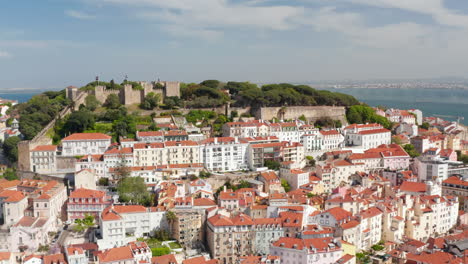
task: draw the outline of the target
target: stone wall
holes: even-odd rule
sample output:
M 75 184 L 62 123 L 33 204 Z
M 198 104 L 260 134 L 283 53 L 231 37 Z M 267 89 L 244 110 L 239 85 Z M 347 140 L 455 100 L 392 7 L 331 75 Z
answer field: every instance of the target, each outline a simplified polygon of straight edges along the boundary
M 75 167 L 76 159 L 73 157 L 64 157 L 58 156 L 56 159 L 57 170 L 61 171 L 64 170 L 70 170 L 75 171 Z
M 306 120 L 313 122 L 319 119 L 324 117 L 328 117 L 334 120 L 340 120 L 343 124 L 347 123 L 345 115 L 346 115 L 345 107 L 329 106 L 292 106 L 290 107 L 263 107 L 258 109 L 254 112 L 254 116 L 258 119 L 266 120 L 270 120 L 274 118 L 282 119 L 286 120 L 299 118 L 302 114 L 308 119 Z
M 108 96 L 112 94 L 114 94 L 118 95 L 121 101 L 122 101 L 123 98 L 120 95 L 120 90 L 106 90 L 104 86 L 96 86 L 94 90 L 90 93 L 94 95 L 99 102 L 104 103 Z
M 47 134 L 49 130 L 53 129 L 57 120 L 62 119 L 66 116 L 71 113 L 73 109 L 77 109 L 80 104 L 84 104 L 87 93 L 78 91 L 79 92 L 74 93 L 74 104 L 65 108 L 35 136 L 32 140 L 22 141 L 18 143 L 18 160 L 17 167 L 19 171 L 31 171 L 30 154 L 31 150 L 40 145 L 48 145 L 52 144 L 52 140 Z

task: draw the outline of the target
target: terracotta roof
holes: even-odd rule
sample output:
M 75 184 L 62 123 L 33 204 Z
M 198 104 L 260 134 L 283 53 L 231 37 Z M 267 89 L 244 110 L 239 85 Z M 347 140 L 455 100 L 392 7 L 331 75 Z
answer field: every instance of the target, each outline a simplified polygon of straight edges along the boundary
M 333 238 L 329 237 L 322 238 L 318 238 L 304 239 L 288 237 L 282 237 L 271 245 L 273 246 L 286 248 L 298 250 L 302 251 L 305 247 L 310 250 L 313 248 L 317 250 L 317 252 L 326 252 L 329 248 L 329 244 L 333 244 Z M 334 249 L 341 249 L 338 247 L 334 247 Z M 331 248 L 330 251 L 334 251 Z
M 272 181 L 277 180 L 279 179 L 275 172 L 273 171 L 267 171 L 265 172 L 261 172 L 260 175 L 262 177 L 266 180 L 268 181 Z
M 151 264 L 177 264 L 177 261 L 174 254 L 169 254 L 167 255 L 160 256 L 154 257 L 152 257 L 151 262 Z
M 32 150 L 33 152 L 42 151 L 55 151 L 57 150 L 57 146 L 55 145 L 41 145 L 39 146 L 38 146 Z
M 161 131 L 137 131 L 137 137 L 153 137 L 162 136 L 165 134 Z
M 426 192 L 426 185 L 425 183 L 417 182 L 404 181 L 399 187 L 400 191 L 407 192 L 417 192 L 422 193 Z
M 82 188 L 78 188 L 70 194 L 69 198 L 102 198 L 105 196 L 105 192 L 96 190 Z
M 104 155 L 119 154 L 132 154 L 133 152 L 133 148 L 129 147 L 125 147 L 127 148 L 120 148 L 122 149 L 117 148 L 113 148 L 108 150 L 104 153 Z
M 348 218 L 352 216 L 352 213 L 340 207 L 336 207 L 329 209 L 324 212 L 324 213 L 328 213 L 334 217 L 337 221 L 340 221 Z
M 84 250 L 82 248 L 78 247 L 68 247 L 66 248 L 68 255 L 74 255 L 76 251 L 77 254 L 84 254 Z
M 139 205 L 114 205 L 107 207 L 102 213 L 102 220 L 106 221 L 110 221 L 117 220 L 121 219 L 120 214 L 131 213 L 139 213 L 146 212 L 147 208 L 144 207 Z
M 214 264 L 218 263 L 218 260 L 213 260 L 215 259 L 210 260 L 206 260 L 204 256 L 199 256 L 201 257 L 196 257 L 184 260 L 182 263 L 183 264 Z
M 196 198 L 198 199 L 194 199 L 193 204 L 194 202 L 194 206 L 216 206 L 216 202 L 210 199 L 206 198 Z
M 64 254 L 56 254 L 52 255 L 45 255 L 43 258 L 43 264 L 53 264 L 60 263 L 67 264 L 67 262 L 65 258 Z
M 468 186 L 468 181 L 464 181 L 457 176 L 452 176 L 443 181 L 443 184 L 451 184 L 461 186 Z
M 410 253 L 406 254 L 406 258 L 407 260 L 416 261 L 419 263 L 430 264 L 461 264 L 465 262 L 462 259 L 455 256 L 451 254 L 446 252 L 437 251 L 433 253 L 428 253 L 424 252 L 419 255 L 414 254 Z
M 124 246 L 122 247 L 112 248 L 99 253 L 97 255 L 100 263 L 113 262 L 127 260 L 133 260 L 133 254 L 129 246 Z
M 371 207 L 366 210 L 362 210 L 360 213 L 361 217 L 364 219 L 374 217 L 383 213 L 381 210 L 376 207 Z
M 320 133 L 325 136 L 332 135 L 338 135 L 340 134 L 339 131 L 335 130 L 331 130 L 327 131 L 321 130 Z
M 361 223 L 355 220 L 351 220 L 351 221 L 341 224 L 341 227 L 344 229 L 348 229 L 353 228 L 359 225 Z
M 6 260 L 10 260 L 11 256 L 11 253 L 9 252 L 0 252 L 0 261 Z
M 61 140 L 63 141 L 67 141 L 84 140 L 110 140 L 112 137 L 105 134 L 99 133 L 75 133 Z
M 386 133 L 390 133 L 390 130 L 383 128 L 381 129 L 366 130 L 358 132 L 358 134 L 363 135 L 373 134 Z
M 246 215 L 242 213 L 238 215 L 233 217 L 228 217 L 220 214 L 210 217 L 208 220 L 209 223 L 215 226 L 238 226 L 249 225 L 253 225 L 254 223 L 251 218 L 247 215 Z
M 13 202 L 18 202 L 24 199 L 25 197 L 21 191 L 9 190 L 5 190 L 0 193 L 0 197 L 2 197 L 7 198 L 3 201 L 6 202 L 10 202 L 15 203 Z

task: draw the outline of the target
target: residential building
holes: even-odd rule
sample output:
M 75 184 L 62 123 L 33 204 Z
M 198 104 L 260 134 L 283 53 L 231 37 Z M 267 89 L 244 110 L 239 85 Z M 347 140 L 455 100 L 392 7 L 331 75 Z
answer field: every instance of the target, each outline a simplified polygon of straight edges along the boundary
M 419 181 L 426 181 L 430 180 L 435 181 L 437 180 L 442 181 L 446 180 L 448 177 L 448 163 L 445 162 L 438 157 L 420 156 L 414 159 L 414 167 L 416 175 L 417 173 Z
M 286 264 L 307 264 L 311 263 L 334 264 L 343 256 L 343 251 L 341 247 L 341 243 L 329 237 L 325 238 L 318 238 L 304 239 L 287 237 L 283 237 L 271 244 L 270 250 L 270 254 L 281 257 L 281 263 Z
M 97 243 L 100 249 L 105 249 L 119 246 L 123 246 L 133 241 L 137 238 L 150 235 L 155 230 L 160 229 L 164 229 L 168 227 L 165 216 L 166 212 L 153 208 L 148 208 L 137 205 L 110 205 L 101 214 L 99 220 L 99 228 Z
M 270 244 L 275 241 L 284 236 L 284 228 L 283 230 L 281 219 L 277 218 L 257 218 L 252 220 L 254 223 L 251 230 L 253 235 L 252 242 L 253 240 L 253 254 L 258 255 L 268 255 L 270 251 Z
M 322 150 L 330 150 L 337 149 L 343 146 L 344 142 L 344 138 L 343 135 L 336 130 L 331 130 L 327 131 L 321 130 L 320 133 L 322 136 Z
M 351 132 L 346 134 L 346 141 L 347 145 L 352 146 L 357 146 L 362 147 L 365 149 L 374 148 L 383 144 L 391 144 L 391 131 L 384 128 L 379 129 L 367 130 L 360 131 L 356 133 Z
M 56 162 L 57 154 L 57 145 L 42 145 L 38 146 L 31 151 L 31 162 L 30 160 L 31 167 L 31 171 L 39 173 L 46 173 L 55 172 L 57 169 L 57 160 Z
M 111 136 L 106 135 L 101 133 L 75 133 L 62 139 L 62 156 L 80 156 L 96 154 L 101 154 L 105 152 L 111 143 Z
M 220 214 L 208 218 L 207 223 L 207 243 L 212 257 L 226 264 L 236 264 L 240 256 L 249 255 L 253 253 L 253 245 L 251 229 L 255 222 L 248 216 L 242 213 L 234 216 L 227 216 Z
M 247 149 L 248 143 L 246 140 L 235 137 L 217 137 L 213 138 L 208 138 L 200 143 L 200 162 L 204 164 L 207 170 L 220 172 L 245 170 L 248 169 L 247 160 Z
M 73 222 L 77 219 L 82 219 L 87 215 L 91 215 L 98 219 L 102 211 L 112 203 L 111 198 L 103 191 L 92 190 L 90 189 L 79 188 L 74 191 L 70 193 L 67 204 L 67 212 L 68 220 Z

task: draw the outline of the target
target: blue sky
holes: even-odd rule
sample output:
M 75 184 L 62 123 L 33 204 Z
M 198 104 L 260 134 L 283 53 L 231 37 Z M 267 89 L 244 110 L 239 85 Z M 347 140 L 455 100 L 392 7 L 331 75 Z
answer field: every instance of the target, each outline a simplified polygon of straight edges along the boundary
M 12 88 L 59 88 L 71 85 L 84 85 L 98 75 L 104 80 L 114 79 L 120 82 L 126 73 L 133 80 L 152 80 L 158 78 L 166 80 L 197 81 L 211 79 L 263 82 L 359 79 L 394 78 L 426 78 L 446 76 L 467 77 L 468 59 L 468 1 L 454 0 L 256 0 L 249 1 L 230 0 L 17 0 L 1 2 L 0 10 L 0 89 Z

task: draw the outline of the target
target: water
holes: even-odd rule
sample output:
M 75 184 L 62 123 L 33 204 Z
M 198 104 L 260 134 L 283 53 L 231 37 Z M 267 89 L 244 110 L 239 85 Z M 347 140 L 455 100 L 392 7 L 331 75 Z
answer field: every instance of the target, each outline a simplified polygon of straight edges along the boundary
M 19 92 L 17 93 L 0 93 L 0 98 L 5 99 L 13 100 L 17 100 L 20 104 L 21 103 L 28 101 L 32 97 L 35 95 L 39 94 L 41 92 L 31 93 L 23 93 Z
M 421 88 L 393 89 L 368 89 L 352 88 L 336 89 L 332 88 L 327 90 L 353 95 L 359 100 L 373 106 L 384 106 L 390 108 L 408 109 L 415 108 L 421 110 L 424 116 L 431 116 L 438 115 L 442 118 L 448 120 L 456 120 L 458 116 L 465 118 L 460 122 L 468 125 L 468 90 L 458 89 L 425 89 Z

